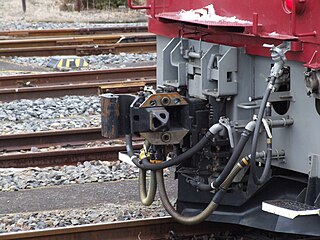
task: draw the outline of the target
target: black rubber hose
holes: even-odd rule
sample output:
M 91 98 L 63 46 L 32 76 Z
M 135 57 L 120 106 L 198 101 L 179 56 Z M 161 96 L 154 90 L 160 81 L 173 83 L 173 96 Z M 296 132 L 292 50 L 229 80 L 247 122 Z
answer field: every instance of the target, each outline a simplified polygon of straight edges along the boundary
M 189 159 L 198 152 L 203 149 L 208 142 L 212 139 L 213 136 L 210 132 L 210 135 L 208 134 L 203 137 L 198 143 L 191 148 L 185 152 L 170 160 L 155 164 L 150 163 L 148 159 L 142 159 L 141 163 L 145 169 L 154 171 L 159 170 L 176 165 L 177 165 L 186 160 Z
M 152 204 L 154 200 L 156 193 L 157 185 L 155 172 L 152 171 L 150 175 L 150 182 L 148 192 L 146 189 L 146 170 L 140 169 L 139 170 L 139 183 L 140 201 L 146 206 L 148 206 Z M 138 159 L 134 154 L 134 152 L 132 144 L 132 136 L 129 134 L 125 136 L 127 153 L 131 158 L 132 159 Z
M 234 178 L 243 167 L 249 164 L 248 160 L 241 159 L 233 168 L 227 177 L 225 181 L 221 184 L 221 188 L 217 191 L 210 202 L 204 210 L 200 213 L 194 216 L 184 216 L 177 212 L 171 204 L 166 192 L 162 170 L 156 172 L 156 177 L 159 189 L 159 194 L 163 205 L 166 210 L 174 219 L 180 223 L 188 225 L 192 225 L 201 223 L 203 221 L 216 210 L 225 194 L 228 188 L 232 182 Z
M 250 137 L 252 132 L 246 129 L 242 132 L 242 133 L 238 143 L 235 148 L 229 160 L 220 175 L 212 182 L 211 186 L 215 187 L 215 188 L 219 187 L 229 174 L 238 160 L 244 148 Z
M 156 193 L 157 188 L 156 175 L 154 171 L 151 171 L 150 176 L 150 181 L 148 190 L 147 192 L 146 185 L 146 171 L 141 169 L 139 169 L 139 186 L 140 200 L 144 206 L 149 206 L 153 203 Z
M 275 77 L 271 77 L 270 81 L 264 95 L 260 106 L 256 123 L 256 125 L 253 136 L 252 144 L 251 153 L 250 157 L 252 162 L 250 172 L 253 180 L 255 184 L 260 185 L 263 183 L 261 180 L 266 180 L 258 177 L 257 173 L 256 158 L 256 152 L 259 135 L 260 128 L 267 103 L 273 87 L 274 83 L 276 79 Z M 270 162 L 272 157 L 270 155 Z M 268 167 L 266 164 L 264 168 Z M 264 170 L 265 171 L 268 169 Z
M 203 149 L 207 143 L 213 139 L 214 135 L 218 133 L 224 129 L 223 125 L 218 124 L 214 124 L 200 141 L 195 145 L 191 148 L 189 149 L 185 152 L 170 160 L 159 163 L 154 164 L 150 163 L 148 159 L 147 158 L 143 159 L 140 162 L 140 159 L 134 155 L 130 156 L 133 163 L 138 167 L 144 170 L 152 170 L 154 171 L 159 170 L 179 164 L 184 161 L 189 159 L 195 154 L 199 151 Z M 131 135 L 126 135 L 126 146 L 127 150 L 132 150 L 132 140 Z
M 160 170 L 156 172 L 156 176 L 159 192 L 160 198 L 165 209 L 175 220 L 183 224 L 190 225 L 198 224 L 205 220 L 218 206 L 218 204 L 212 200 L 208 205 L 200 214 L 190 217 L 184 216 L 177 212 L 172 205 L 167 195 L 166 189 L 164 184 L 164 180 L 162 170 Z
M 201 191 L 208 192 L 212 191 L 213 190 L 210 184 L 211 183 L 207 184 L 201 182 L 197 182 L 194 186 L 195 187 L 199 190 Z
M 127 154 L 131 157 L 135 156 L 134 155 L 134 152 L 132 144 L 132 138 L 131 134 L 127 134 L 126 136 L 125 134 L 126 148 Z

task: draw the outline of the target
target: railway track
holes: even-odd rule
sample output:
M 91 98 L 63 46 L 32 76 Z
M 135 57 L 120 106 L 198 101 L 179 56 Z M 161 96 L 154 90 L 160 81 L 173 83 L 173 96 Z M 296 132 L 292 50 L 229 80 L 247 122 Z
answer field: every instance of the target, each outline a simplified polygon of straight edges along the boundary
M 88 239 L 92 240 L 113 239 L 121 240 L 152 239 L 191 239 L 189 237 L 196 235 L 209 234 L 211 233 L 235 229 L 236 227 L 225 224 L 215 224 L 208 222 L 194 226 L 186 226 L 173 221 L 170 217 L 165 217 L 163 218 L 158 218 L 109 223 L 91 224 L 74 227 L 58 228 L 54 229 L 38 230 L 27 232 L 11 233 L 1 234 L 0 239 L 14 239 L 53 240 Z
M 51 36 L 27 38 L 9 39 L 0 40 L 0 56 L 43 56 L 66 55 L 78 55 L 76 56 L 107 54 L 110 53 L 116 54 L 121 52 L 132 53 L 142 53 L 155 52 L 155 35 L 145 32 L 138 32 L 134 33 L 109 34 L 99 35 L 73 36 L 57 36 L 53 37 Z
M 69 227 L 49 229 L 12 233 L 8 233 L 0 234 L 0 239 L 13 240 L 19 239 L 20 240 L 28 239 L 37 240 L 59 240 L 82 239 L 99 240 L 106 239 L 129 240 L 140 240 L 144 239 L 163 240 L 175 240 L 210 239 L 223 240 L 227 239 L 266 240 L 276 239 L 283 240 L 287 239 L 304 240 L 315 240 L 319 237 L 298 236 L 290 234 L 272 233 L 265 231 L 261 231 L 251 228 L 226 223 L 204 222 L 198 225 L 183 225 L 176 222 L 170 217 L 162 217 L 160 218 L 155 218 L 106 223 L 92 224 L 84 225 L 73 227 Z
M 127 26 L 125 27 L 104 27 L 86 28 L 52 29 L 29 30 L 14 30 L 0 31 L 0 36 L 13 38 L 39 37 L 45 37 L 66 36 L 73 36 L 80 35 L 78 36 L 86 35 L 113 34 L 118 33 L 147 32 L 148 30 L 147 26 Z M 2 38 L 7 39 L 9 38 Z
M 89 161 L 93 160 L 114 161 L 118 160 L 118 151 L 125 151 L 125 145 L 123 139 L 113 139 L 106 141 L 107 139 L 101 136 L 101 130 L 98 126 L 94 128 L 84 128 L 54 131 L 45 131 L 41 132 L 20 134 L 0 135 L 1 154 L 0 155 L 0 168 L 6 168 L 15 167 L 19 168 L 30 167 L 42 167 L 62 165 L 75 164 L 79 162 Z M 134 144 L 134 149 L 141 149 L 142 145 L 142 139 L 135 139 Z M 40 150 L 36 152 L 29 151 L 34 147 Z M 47 151 L 40 151 L 46 147 Z M 59 148 L 55 148 L 55 146 L 59 146 Z M 100 144 L 95 144 L 96 141 Z
M 155 85 L 156 67 L 136 67 L 133 68 L 87 71 L 67 72 L 36 74 L 30 74 L 7 76 L 0 76 L 0 101 L 10 101 L 18 99 L 32 99 L 50 97 L 60 97 L 68 95 L 94 95 L 106 92 L 125 93 L 138 91 L 146 85 Z

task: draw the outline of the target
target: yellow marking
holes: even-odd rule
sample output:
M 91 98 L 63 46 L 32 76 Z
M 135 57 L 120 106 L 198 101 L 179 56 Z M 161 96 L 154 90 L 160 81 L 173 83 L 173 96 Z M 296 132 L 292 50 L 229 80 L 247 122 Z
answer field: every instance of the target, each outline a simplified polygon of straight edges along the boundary
M 146 155 L 144 150 L 142 150 L 139 155 L 140 160 L 144 159 L 145 157 L 146 159 Z
M 63 63 L 63 59 L 62 61 L 61 59 L 57 65 L 57 68 L 62 68 L 63 66 L 62 67 Z
M 75 59 L 75 66 L 78 68 L 82 67 L 81 66 L 81 59 Z
M 89 65 L 87 61 L 84 61 L 83 66 L 84 67 L 88 67 Z
M 272 139 L 271 138 L 267 138 L 267 144 L 271 144 L 272 143 Z

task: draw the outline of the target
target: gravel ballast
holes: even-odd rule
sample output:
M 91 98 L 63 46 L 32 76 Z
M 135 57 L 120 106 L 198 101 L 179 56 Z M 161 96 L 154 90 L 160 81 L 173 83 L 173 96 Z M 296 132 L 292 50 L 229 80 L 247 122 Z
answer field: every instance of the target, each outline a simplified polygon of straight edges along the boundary
M 142 64 L 149 65 L 156 65 L 156 59 L 157 53 L 146 53 L 142 54 L 136 53 L 126 53 L 114 54 L 111 53 L 107 54 L 95 55 L 85 56 L 81 57 L 89 63 L 89 68 L 83 68 L 83 70 L 101 70 L 117 68 L 122 68 L 138 66 Z M 47 63 L 50 61 L 50 57 L 7 57 L 1 59 L 18 64 L 23 66 L 38 67 L 46 67 Z M 46 70 L 51 71 L 56 71 L 56 69 L 46 68 Z M 78 69 L 71 69 L 76 71 L 80 69 Z
M 89 208 L 85 208 L 61 210 L 38 212 L 15 214 L 10 214 L 0 215 L 0 233 L 24 231 L 49 228 L 73 226 L 106 222 L 122 221 L 154 217 L 161 217 L 169 215 L 162 208 L 160 201 L 155 201 L 150 207 L 145 207 L 138 203 L 124 204 L 119 205 L 115 204 L 106 204 Z
M 3 103 L 0 106 L 0 134 L 8 134 L 33 132 L 68 129 L 92 127 L 100 127 L 101 118 L 100 114 L 101 110 L 100 100 L 99 96 L 66 96 L 59 98 L 50 98 L 31 100 L 24 99 Z
M 121 180 L 137 178 L 139 170 L 135 167 L 118 161 L 114 162 L 102 161 L 87 161 L 83 163 L 80 163 L 76 166 L 60 166 L 41 168 L 11 169 L 0 169 L 0 191 L 17 191 L 25 189 L 32 189 L 42 187 L 75 184 L 81 184 L 99 182 L 104 182 Z

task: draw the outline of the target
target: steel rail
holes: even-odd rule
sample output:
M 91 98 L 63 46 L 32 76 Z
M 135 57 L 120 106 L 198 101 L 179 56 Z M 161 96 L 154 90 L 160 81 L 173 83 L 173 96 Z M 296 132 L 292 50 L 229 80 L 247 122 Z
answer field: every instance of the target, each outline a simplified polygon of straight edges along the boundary
M 144 85 L 155 85 L 156 67 L 136 67 L 134 68 L 130 68 L 92 71 L 82 71 L 62 73 L 27 74 L 23 75 L 5 76 L 0 77 L 0 101 L 10 101 L 23 98 L 32 99 L 47 97 L 60 97 L 68 95 L 96 95 L 104 92 L 125 93 L 139 91 Z
M 0 40 L 0 48 L 22 48 L 39 47 L 43 46 L 44 47 L 54 46 L 77 45 L 75 46 L 84 45 L 111 44 L 123 42 L 138 42 L 155 41 L 155 35 L 150 33 L 125 33 L 121 34 L 96 35 L 82 36 L 72 36 L 64 37 L 66 36 L 57 37 L 35 38 L 12 39 L 6 40 Z
M 79 28 L 57 29 L 51 29 L 29 30 L 14 30 L 0 31 L 0 36 L 19 37 L 33 37 L 56 36 L 79 35 L 85 35 L 108 34 L 117 33 L 140 32 L 147 32 L 148 30 L 147 26 L 125 26 L 123 27 L 105 27 L 83 28 Z
M 101 136 L 101 130 L 98 126 L 94 128 L 87 128 L 51 131 L 47 131 L 32 133 L 0 135 L 0 151 L 3 151 L 0 155 L 0 168 L 4 168 L 15 167 L 19 168 L 30 167 L 40 167 L 73 164 L 84 161 L 97 160 L 114 161 L 118 159 L 118 151 L 125 151 L 125 143 L 119 139 L 107 139 Z M 29 150 L 35 146 L 39 149 L 60 145 L 64 149 L 53 149 L 46 151 L 33 152 Z M 85 144 L 97 142 L 103 143 L 102 142 L 109 141 L 105 145 L 89 147 Z M 135 139 L 134 149 L 140 149 L 142 146 L 141 139 Z M 19 152 L 22 150 L 28 150 L 27 152 Z
M 109 54 L 107 53 L 117 54 L 122 52 L 131 53 L 148 53 L 156 51 L 156 43 L 152 41 L 153 42 L 138 42 L 126 43 L 104 44 L 80 45 L 62 46 L 38 47 L 16 48 L 0 48 L 0 56 L 21 56 L 25 57 L 42 56 L 67 55 L 74 55 L 79 56 L 92 55 Z
M 133 93 L 142 90 L 145 85 L 153 86 L 157 83 L 155 79 L 148 79 L 144 80 L 137 80 L 118 82 L 120 81 L 110 82 L 104 82 L 80 83 L 64 85 L 41 86 L 35 87 L 6 88 L 0 89 L 0 101 L 6 102 L 15 100 L 20 99 L 33 99 L 51 97 L 61 97 L 69 95 L 87 96 L 94 95 L 99 95 L 103 93 L 109 92 L 116 93 Z
M 19 87 L 27 85 L 28 83 L 36 86 L 46 84 L 70 84 L 95 81 L 107 81 L 111 82 L 118 81 L 125 79 L 138 79 L 156 76 L 156 67 L 134 67 L 132 68 L 111 69 L 103 70 L 77 71 L 69 72 L 57 72 L 51 73 L 31 74 L 27 74 L 8 76 L 0 76 L 0 88 L 9 87 Z
M 173 221 L 170 217 L 165 217 L 159 218 L 125 221 L 121 222 L 91 224 L 73 227 L 39 230 L 24 232 L 0 234 L 0 239 L 12 240 L 17 239 L 21 240 L 25 239 L 40 240 L 56 240 L 85 239 L 95 240 L 110 239 L 125 240 L 148 239 L 168 239 L 169 236 L 173 237 L 175 235 L 183 237 L 206 234 L 235 230 L 240 228 L 233 225 L 220 223 L 205 222 L 199 225 L 191 226 L 183 225 Z

